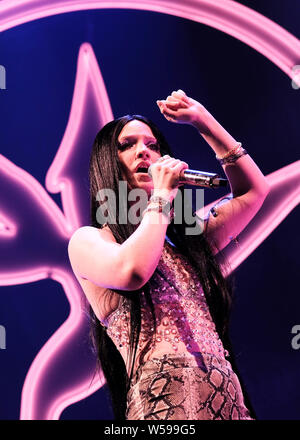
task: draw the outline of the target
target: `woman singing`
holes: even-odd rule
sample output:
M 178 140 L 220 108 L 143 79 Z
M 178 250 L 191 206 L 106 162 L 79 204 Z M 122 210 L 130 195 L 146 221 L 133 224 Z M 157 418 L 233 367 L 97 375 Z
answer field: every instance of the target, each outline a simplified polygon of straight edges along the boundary
M 94 345 L 111 394 L 114 412 L 117 419 L 172 420 L 223 420 L 252 418 L 245 404 L 240 382 L 229 360 L 228 324 L 231 296 L 229 281 L 214 256 L 242 231 L 260 208 L 268 192 L 268 185 L 262 173 L 244 149 L 214 118 L 200 103 L 179 90 L 157 103 L 163 116 L 172 122 L 189 124 L 196 128 L 214 151 L 226 174 L 230 184 L 232 197 L 214 207 L 213 214 L 204 219 L 194 216 L 201 233 L 188 235 L 185 215 L 172 215 L 172 207 L 182 191 L 179 181 L 180 172 L 188 168 L 187 163 L 174 159 L 165 138 L 153 123 L 139 115 L 121 117 L 105 125 L 96 136 L 90 161 L 91 226 L 80 227 L 71 237 L 68 250 L 72 268 L 89 302 Z M 137 222 L 130 221 L 130 211 L 135 207 L 130 192 L 139 189 L 146 193 L 146 204 Z M 103 189 L 109 190 L 104 205 L 100 196 Z M 127 191 L 124 198 L 119 182 L 127 183 Z M 152 178 L 146 173 L 151 164 Z

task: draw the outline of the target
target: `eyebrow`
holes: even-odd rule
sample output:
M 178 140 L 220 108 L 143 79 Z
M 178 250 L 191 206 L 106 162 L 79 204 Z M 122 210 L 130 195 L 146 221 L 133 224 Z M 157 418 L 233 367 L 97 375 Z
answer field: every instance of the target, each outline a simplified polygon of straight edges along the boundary
M 129 136 L 122 137 L 119 142 L 125 141 L 123 140 L 131 141 L 135 140 L 137 136 L 133 135 Z M 157 139 L 154 137 L 144 136 L 144 139 L 146 139 L 146 141 L 152 141 L 157 142 Z

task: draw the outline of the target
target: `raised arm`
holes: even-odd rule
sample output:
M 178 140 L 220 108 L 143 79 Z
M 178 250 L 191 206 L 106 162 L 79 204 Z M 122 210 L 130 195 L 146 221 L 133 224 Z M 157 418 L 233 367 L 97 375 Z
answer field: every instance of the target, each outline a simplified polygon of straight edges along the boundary
M 247 154 L 239 158 L 233 163 L 224 164 L 223 169 L 229 181 L 231 189 L 232 197 L 220 205 L 216 210 L 216 216 L 209 216 L 204 229 L 208 239 L 214 248 L 215 253 L 222 249 L 235 237 L 241 232 L 254 216 L 260 208 L 269 191 L 269 189 L 266 179 L 251 157 Z M 216 120 L 200 103 L 189 97 L 183 91 L 179 90 L 172 93 L 166 100 L 156 101 L 165 118 L 173 122 L 184 123 L 194 126 L 208 143 L 218 157 L 223 157 L 239 144 Z

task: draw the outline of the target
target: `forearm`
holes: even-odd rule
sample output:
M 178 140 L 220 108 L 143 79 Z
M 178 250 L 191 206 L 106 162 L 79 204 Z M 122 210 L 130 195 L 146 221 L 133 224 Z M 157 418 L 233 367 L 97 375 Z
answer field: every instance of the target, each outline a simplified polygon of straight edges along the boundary
M 233 196 L 234 197 L 240 196 L 250 191 L 257 193 L 258 196 L 265 196 L 268 191 L 268 185 L 266 179 L 249 154 L 241 157 L 235 162 L 222 165 L 224 172 L 228 178 Z M 237 140 L 232 137 L 210 114 L 207 120 L 207 129 L 204 133 L 196 122 L 193 124 L 211 147 L 218 157 L 222 157 L 237 145 Z
M 165 214 L 154 211 L 146 211 L 141 222 L 135 231 L 120 247 L 120 260 L 124 262 L 130 275 L 132 290 L 142 287 L 150 278 L 154 272 L 161 256 L 168 224 L 168 219 Z

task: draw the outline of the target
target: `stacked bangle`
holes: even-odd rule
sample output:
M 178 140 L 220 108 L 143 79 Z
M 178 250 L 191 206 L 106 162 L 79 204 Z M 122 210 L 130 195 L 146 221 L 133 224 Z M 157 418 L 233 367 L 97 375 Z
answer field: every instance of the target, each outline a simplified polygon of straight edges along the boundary
M 234 163 L 236 160 L 244 155 L 248 154 L 247 152 L 242 146 L 241 142 L 238 142 L 237 145 L 224 155 L 225 156 L 219 157 L 216 154 L 216 159 L 221 163 L 219 164 L 224 165 L 228 163 Z
M 163 214 L 167 216 L 170 221 L 174 218 L 174 210 L 175 209 L 171 208 L 171 203 L 167 200 L 161 197 L 155 196 L 151 196 L 150 199 L 147 204 L 147 208 L 143 211 L 142 217 L 146 212 L 153 211 L 162 212 Z

